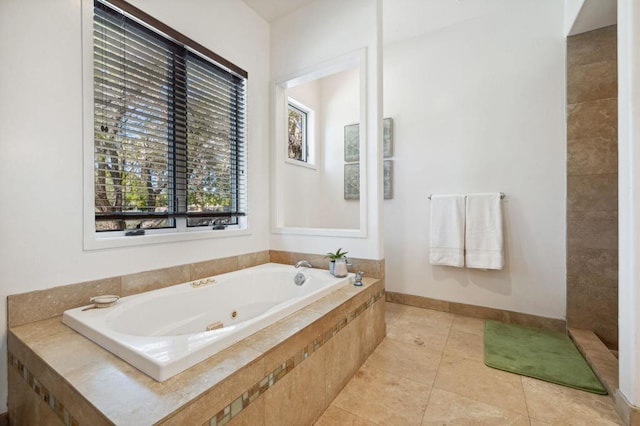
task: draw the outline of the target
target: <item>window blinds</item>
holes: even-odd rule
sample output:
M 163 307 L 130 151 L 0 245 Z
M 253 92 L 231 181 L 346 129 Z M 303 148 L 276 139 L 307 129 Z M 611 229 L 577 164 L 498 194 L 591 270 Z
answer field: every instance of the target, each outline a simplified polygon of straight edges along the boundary
M 219 217 L 231 223 L 246 213 L 245 142 L 245 103 L 246 77 L 202 57 L 183 44 L 172 39 L 186 39 L 177 33 L 169 40 L 139 21 L 139 17 L 131 17 L 105 3 L 96 0 L 94 14 L 94 146 L 96 230 L 121 230 L 134 227 L 149 228 L 173 227 L 177 217 L 185 217 L 189 226 L 205 225 Z M 163 27 L 162 32 L 174 32 L 169 27 Z

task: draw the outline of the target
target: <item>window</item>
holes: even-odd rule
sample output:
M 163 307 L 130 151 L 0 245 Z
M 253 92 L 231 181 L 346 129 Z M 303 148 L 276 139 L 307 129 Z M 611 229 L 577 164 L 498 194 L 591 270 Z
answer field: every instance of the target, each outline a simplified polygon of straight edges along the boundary
M 213 225 L 215 230 L 238 223 L 238 218 L 246 214 L 245 123 L 246 72 L 122 0 L 95 0 L 93 24 L 94 150 L 95 231 L 111 231 L 124 231 L 132 228 L 149 229 L 175 228 L 185 230 L 190 227 Z
M 300 104 L 289 98 L 288 109 L 288 158 L 304 162 L 308 162 L 309 158 L 308 133 L 308 110 Z

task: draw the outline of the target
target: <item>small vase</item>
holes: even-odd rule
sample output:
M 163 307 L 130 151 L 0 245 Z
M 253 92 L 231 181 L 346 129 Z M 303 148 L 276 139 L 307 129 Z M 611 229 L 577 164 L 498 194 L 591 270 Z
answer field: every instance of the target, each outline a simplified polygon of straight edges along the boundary
M 341 259 L 336 259 L 334 269 L 334 276 L 340 278 L 346 277 L 348 274 L 348 270 L 345 258 L 339 258 Z
M 330 274 L 334 275 L 335 269 L 335 262 L 334 260 L 330 260 L 329 263 L 329 270 Z

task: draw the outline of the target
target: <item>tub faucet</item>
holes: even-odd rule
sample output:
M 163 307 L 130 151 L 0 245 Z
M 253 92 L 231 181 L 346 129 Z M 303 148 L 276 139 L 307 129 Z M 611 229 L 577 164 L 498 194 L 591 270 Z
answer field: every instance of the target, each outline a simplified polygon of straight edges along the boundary
M 304 260 L 300 260 L 294 265 L 296 269 L 302 266 L 305 267 L 309 268 L 313 268 L 313 266 L 308 261 Z

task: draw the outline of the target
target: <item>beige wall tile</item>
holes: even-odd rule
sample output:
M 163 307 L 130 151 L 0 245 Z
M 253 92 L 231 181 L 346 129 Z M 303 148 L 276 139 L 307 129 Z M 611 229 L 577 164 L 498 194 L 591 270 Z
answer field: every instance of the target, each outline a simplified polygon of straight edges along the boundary
M 329 403 L 325 400 L 325 347 L 322 347 L 284 377 L 274 387 L 269 389 L 263 397 L 265 401 L 265 425 L 300 425 L 311 424 L 320 417 Z
M 376 426 L 376 425 L 349 412 L 331 405 L 330 405 L 320 418 L 313 426 Z
M 567 286 L 567 322 L 569 327 L 592 330 L 610 349 L 617 349 L 618 345 L 618 329 L 617 325 L 618 303 L 618 295 L 617 288 L 606 287 L 599 285 L 579 285 L 569 282 Z
M 265 424 L 265 398 L 260 397 L 247 407 L 241 411 L 239 415 L 235 417 L 229 422 L 229 426 L 261 426 Z
M 576 285 L 588 285 L 592 286 L 597 285 L 609 288 L 617 288 L 618 284 L 618 248 L 612 249 L 586 248 L 573 247 L 567 254 L 567 282 Z
M 618 206 L 618 174 L 591 174 L 589 175 L 575 175 L 567 177 L 567 210 L 574 211 L 606 211 L 617 212 Z M 617 229 L 611 231 L 617 232 Z
M 17 426 L 45 425 L 56 426 L 61 426 L 65 423 L 60 420 L 45 402 L 37 396 L 33 389 L 25 383 L 21 376 L 13 368 L 9 368 L 8 375 L 9 386 L 12 392 L 8 396 L 9 400 L 19 401 L 19 403 L 9 403 L 9 416 L 11 420 L 11 424 Z
M 418 307 L 421 308 L 449 312 L 449 302 L 447 301 L 440 300 L 394 292 L 386 292 L 386 300 L 389 302 Z
M 618 225 L 617 211 L 613 212 L 601 211 L 567 211 L 567 248 L 569 253 L 578 248 L 586 248 L 617 249 L 618 243 L 617 232 L 612 232 Z
M 570 328 L 569 331 L 571 337 L 585 358 L 600 380 L 602 381 L 610 395 L 614 395 L 619 386 L 618 379 L 619 374 L 618 367 L 618 360 L 596 335 L 590 330 L 586 330 Z
M 36 291 L 8 296 L 7 302 L 8 306 L 8 326 L 13 327 L 36 321 L 54 317 L 60 315 L 66 310 L 90 304 L 89 298 L 98 295 L 110 294 L 121 295 L 120 278 L 117 277 L 57 287 L 45 290 Z
M 276 263 L 287 264 L 292 264 L 291 256 L 290 252 L 273 250 L 269 251 L 270 258 L 270 262 Z
M 568 68 L 567 83 L 567 103 L 572 104 L 580 102 L 617 97 L 617 63 L 615 59 L 606 60 L 580 65 L 576 65 Z M 611 48 L 616 49 L 615 43 Z
M 189 266 L 183 265 L 162 269 L 149 271 L 122 276 L 122 296 L 126 296 L 167 287 L 173 285 L 183 283 L 190 281 Z
M 326 343 L 325 359 L 326 389 L 326 401 L 332 401 L 350 380 L 360 367 L 362 363 L 362 359 L 360 349 L 361 345 L 361 341 L 364 337 L 360 333 L 362 322 L 364 322 L 364 315 L 360 315 Z
M 567 175 L 601 174 L 604 173 L 617 173 L 618 167 L 618 159 L 617 138 L 600 136 L 602 137 L 589 137 L 578 139 L 568 139 L 567 144 Z
M 243 368 L 225 380 L 206 392 L 202 396 L 173 414 L 167 419 L 159 423 L 163 425 L 198 425 L 209 421 L 209 419 L 262 379 L 267 373 L 263 359 L 259 359 Z M 254 417 L 257 411 L 259 415 L 259 407 L 253 407 L 252 415 L 245 416 L 245 420 L 250 417 Z
M 269 262 L 269 251 L 260 251 L 262 252 L 257 252 L 240 255 L 238 257 L 238 268 L 242 269 L 264 264 Z
M 465 304 L 453 302 L 450 302 L 450 312 L 461 315 L 478 318 L 489 319 L 506 322 L 507 315 L 507 311 L 486 307 Z
M 521 313 L 507 311 L 505 317 L 505 322 L 532 327 L 542 328 L 554 331 L 565 332 L 566 330 L 566 320 L 542 317 Z
M 617 139 L 617 98 L 607 98 L 609 99 L 598 100 L 568 105 L 567 110 L 567 139 L 603 138 L 612 139 Z
M 614 25 L 573 36 L 567 37 L 567 64 L 569 68 L 576 66 L 604 61 L 617 61 L 617 49 L 614 47 L 617 46 L 617 26 Z
M 190 279 L 193 280 L 200 279 L 206 277 L 222 274 L 238 270 L 239 268 L 238 256 L 232 256 L 227 258 L 213 259 L 208 261 L 190 264 Z

